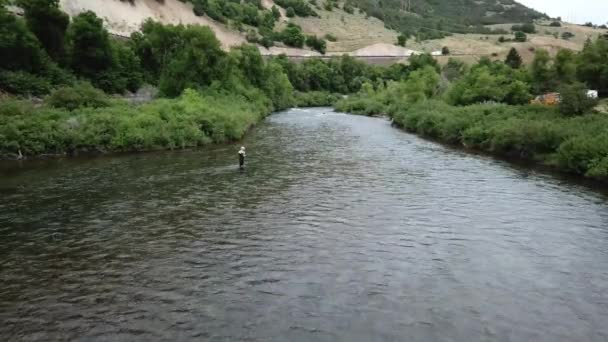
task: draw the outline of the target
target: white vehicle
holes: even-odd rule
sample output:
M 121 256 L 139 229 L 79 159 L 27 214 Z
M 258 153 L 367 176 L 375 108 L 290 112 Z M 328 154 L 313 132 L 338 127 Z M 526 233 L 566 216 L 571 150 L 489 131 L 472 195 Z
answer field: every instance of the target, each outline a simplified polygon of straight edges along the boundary
M 588 90 L 587 93 L 587 97 L 590 98 L 594 99 L 598 99 L 599 95 L 597 90 Z

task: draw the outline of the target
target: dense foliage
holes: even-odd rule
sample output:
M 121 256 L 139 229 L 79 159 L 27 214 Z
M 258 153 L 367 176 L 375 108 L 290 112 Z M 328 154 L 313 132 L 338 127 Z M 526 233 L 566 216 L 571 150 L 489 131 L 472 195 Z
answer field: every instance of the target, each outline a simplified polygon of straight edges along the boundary
M 482 25 L 510 23 L 517 22 L 530 23 L 535 19 L 546 17 L 544 15 L 526 7 L 513 0 L 488 1 L 462 0 L 458 1 L 448 0 L 411 0 L 411 8 L 403 8 L 403 0 L 349 0 L 348 2 L 364 11 L 369 15 L 383 20 L 388 27 L 398 31 L 418 36 L 422 39 L 440 38 L 447 33 L 464 33 L 473 32 L 486 34 L 497 33 Z
M 280 18 L 280 11 L 275 5 L 269 9 L 265 9 L 260 0 L 186 0 L 193 4 L 195 15 L 206 15 L 220 22 L 247 32 L 247 40 L 252 43 L 258 43 L 267 48 L 273 46 L 275 42 L 283 42 L 286 46 L 302 48 L 307 40 L 299 26 L 289 23 L 289 26 L 279 33 L 275 31 L 275 24 Z M 276 0 L 275 4 L 285 8 L 287 17 L 302 16 L 300 17 L 317 16 L 317 14 L 306 0 Z M 325 53 L 325 40 L 317 38 L 307 45 L 321 53 Z
M 192 90 L 188 90 L 176 100 L 158 100 L 149 104 L 135 106 L 120 102 L 101 108 L 81 108 L 71 111 L 49 107 L 33 108 L 29 103 L 14 101 L 4 103 L 0 108 L 0 117 L 9 119 L 0 121 L 0 151 L 2 155 L 16 154 L 35 155 L 50 153 L 64 153 L 145 150 L 165 148 L 180 148 L 200 146 L 208 143 L 241 138 L 248 128 L 269 112 L 269 104 L 259 91 L 253 91 L 249 94 L 230 94 L 224 91 L 212 90 L 202 93 Z

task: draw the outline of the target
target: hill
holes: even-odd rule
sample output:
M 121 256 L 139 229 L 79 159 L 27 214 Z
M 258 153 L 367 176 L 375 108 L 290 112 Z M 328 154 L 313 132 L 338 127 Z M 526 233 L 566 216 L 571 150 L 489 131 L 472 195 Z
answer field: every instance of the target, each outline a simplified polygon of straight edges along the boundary
M 388 27 L 401 32 L 414 33 L 421 31 L 431 35 L 438 32 L 461 33 L 468 33 L 472 32 L 485 33 L 484 25 L 518 22 L 530 22 L 547 16 L 512 0 L 350 0 L 353 4 L 372 16 L 384 21 Z
M 453 55 L 468 55 L 459 57 L 471 61 L 481 56 L 504 57 L 511 47 L 517 48 L 527 62 L 535 49 L 544 48 L 553 53 L 562 48 L 581 50 L 586 39 L 598 36 L 602 30 L 576 25 L 565 24 L 560 27 L 551 27 L 545 15 L 510 0 L 491 1 L 487 0 L 383 0 L 348 0 L 344 2 L 329 0 L 244 0 L 239 4 L 214 0 L 204 2 L 206 7 L 201 7 L 201 0 L 61 0 L 62 9 L 72 16 L 86 10 L 92 10 L 103 19 L 111 33 L 121 36 L 127 36 L 136 31 L 145 19 L 150 18 L 165 23 L 201 24 L 211 27 L 218 37 L 225 49 L 242 44 L 253 37 L 257 43 L 269 36 L 273 46 L 259 47 L 264 54 L 281 54 L 304 56 L 319 55 L 314 51 L 309 50 L 304 46 L 289 46 L 281 41 L 280 32 L 286 28 L 289 22 L 297 24 L 304 35 L 314 35 L 320 38 L 331 37 L 324 42 L 328 53 L 348 53 L 364 49 L 368 55 L 382 55 L 392 50 L 385 45 L 396 43 L 398 34 L 409 36 L 405 47 L 414 51 L 429 52 L 437 51 L 446 45 Z M 528 41 L 524 43 L 513 42 L 499 43 L 500 34 L 510 38 L 512 23 L 524 23 L 533 21 L 537 23 L 537 32 L 528 36 Z M 310 15 L 295 15 L 288 17 L 288 10 L 297 4 L 303 4 L 311 10 Z M 273 7 L 279 10 L 276 21 L 269 32 L 262 20 L 272 12 Z M 253 9 L 259 20 L 247 19 L 246 12 Z M 232 3 L 232 7 L 214 7 L 210 5 Z M 561 37 L 568 31 L 574 35 L 566 40 Z

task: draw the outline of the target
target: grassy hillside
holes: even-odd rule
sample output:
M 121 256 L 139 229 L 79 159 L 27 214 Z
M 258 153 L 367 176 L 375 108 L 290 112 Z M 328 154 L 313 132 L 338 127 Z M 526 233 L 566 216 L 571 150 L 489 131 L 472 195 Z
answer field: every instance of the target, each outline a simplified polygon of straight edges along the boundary
M 480 32 L 484 31 L 483 25 L 517 22 L 531 22 L 536 19 L 545 17 L 545 15 L 524 6 L 512 0 L 383 0 L 348 0 L 352 3 L 370 15 L 384 21 L 389 27 L 401 32 L 415 33 L 421 30 L 429 30 L 433 33 L 437 30 L 457 33 Z
M 511 47 L 515 47 L 527 63 L 532 58 L 534 49 L 543 48 L 554 54 L 561 48 L 581 50 L 587 38 L 594 38 L 607 30 L 562 23 L 562 27 L 552 27 L 542 14 L 509 0 L 492 1 L 486 0 L 411 0 L 411 8 L 402 8 L 402 0 L 245 0 L 237 1 L 163 0 L 135 0 L 131 1 L 111 0 L 61 0 L 62 8 L 72 16 L 88 9 L 95 11 L 105 22 L 111 32 L 127 36 L 138 29 L 147 16 L 165 23 L 195 23 L 211 27 L 225 48 L 241 44 L 246 41 L 252 31 L 260 42 L 264 36 L 273 41 L 274 47 L 263 52 L 273 54 L 286 53 L 293 55 L 315 55 L 307 46 L 287 46 L 281 40 L 281 33 L 290 21 L 300 26 L 303 34 L 324 38 L 327 52 L 349 52 L 380 43 L 396 44 L 399 33 L 409 35 L 405 48 L 426 52 L 438 51 L 445 46 L 454 54 L 465 54 L 470 56 L 458 57 L 473 63 L 481 56 L 492 56 L 503 59 Z M 536 20 L 536 33 L 528 35 L 528 42 L 498 42 L 499 36 L 512 37 L 511 24 L 529 22 L 536 18 L 542 18 Z M 315 14 L 287 16 L 290 7 L 280 7 L 286 5 L 305 4 Z M 267 24 L 264 18 L 269 16 L 274 6 L 281 15 L 273 23 Z M 566 40 L 561 36 L 568 31 L 574 35 Z M 214 8 L 209 5 L 221 3 L 223 7 Z M 200 8 L 192 5 L 206 3 L 206 7 Z
M 363 13 L 356 11 L 352 14 L 336 8 L 331 11 L 323 10 L 318 10 L 319 17 L 300 18 L 300 17 L 293 18 L 293 21 L 302 27 L 303 31 L 308 34 L 313 34 L 322 37 L 329 34 L 335 37 L 335 42 L 327 41 L 328 52 L 344 52 L 353 51 L 371 45 L 378 43 L 388 43 L 392 44 L 396 43 L 398 34 L 396 31 L 388 29 L 381 20 L 373 17 L 368 17 Z

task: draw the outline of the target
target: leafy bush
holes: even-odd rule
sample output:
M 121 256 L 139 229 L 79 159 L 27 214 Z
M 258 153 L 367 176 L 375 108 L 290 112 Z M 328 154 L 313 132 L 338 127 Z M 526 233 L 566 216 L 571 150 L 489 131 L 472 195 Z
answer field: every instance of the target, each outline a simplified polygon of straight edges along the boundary
M 530 23 L 525 23 L 527 24 L 517 25 L 513 25 L 511 28 L 512 31 L 515 32 L 521 31 L 522 32 L 530 34 L 536 33 L 536 28 L 534 24 Z
M 448 91 L 446 95 L 447 101 L 454 105 L 467 105 L 485 102 L 493 102 L 513 104 L 523 104 L 528 102 L 531 97 L 530 92 L 530 86 L 524 82 L 526 75 L 511 68 L 500 62 L 491 62 L 488 60 L 473 67 L 467 75 L 453 85 Z
M 524 32 L 520 31 L 516 32 L 515 33 L 514 40 L 517 42 L 526 42 L 527 40 L 527 36 Z
M 329 34 L 325 34 L 324 38 L 328 41 L 332 42 L 336 42 L 337 40 L 337 39 L 334 35 L 327 33 Z
M 280 33 L 280 40 L 288 46 L 302 48 L 306 40 L 306 38 L 303 33 L 299 26 L 292 23 L 289 23 L 285 29 Z
M 286 9 L 291 8 L 294 10 L 294 14 L 301 17 L 316 16 L 318 15 L 316 13 L 307 2 L 303 0 L 275 0 L 276 4 Z
M 557 21 L 552 21 L 554 22 L 551 22 L 549 26 L 554 27 L 560 27 L 562 26 L 561 22 Z
M 50 106 L 56 108 L 65 109 L 70 111 L 81 108 L 87 107 L 96 108 L 105 107 L 109 105 L 109 100 L 105 94 L 100 90 L 95 88 L 89 83 L 80 83 L 73 86 L 60 88 L 52 92 L 46 99 L 46 103 Z
M 580 115 L 587 112 L 597 105 L 597 100 L 588 97 L 587 93 L 587 89 L 582 83 L 575 83 L 562 86 L 559 91 L 561 96 L 561 100 L 559 107 L 561 113 L 568 116 Z
M 104 108 L 81 108 L 71 111 L 46 107 L 36 109 L 13 106 L 9 114 L 3 105 L 0 114 L 4 117 L 10 116 L 11 120 L 0 120 L 0 155 L 17 154 L 20 150 L 25 157 L 45 153 L 66 153 L 83 150 L 94 151 L 115 151 L 148 150 L 163 148 L 182 148 L 200 146 L 205 144 L 241 138 L 247 130 L 269 112 L 268 102 L 264 100 L 265 96 L 258 91 L 250 89 L 241 94 L 229 94 L 223 91 L 211 89 L 204 93 L 188 90 L 176 100 L 159 100 L 140 106 L 134 106 L 118 103 Z
M 48 79 L 29 73 L 22 71 L 10 71 L 0 70 L 0 88 L 12 94 L 29 95 L 37 96 L 41 95 L 48 94 L 52 88 L 52 86 Z
M 295 92 L 294 96 L 295 98 L 295 105 L 298 107 L 316 107 L 333 106 L 337 100 L 337 96 L 332 94 L 328 92 L 320 91 L 313 91 L 311 92 Z
M 561 36 L 563 38 L 561 39 L 568 40 L 572 38 L 576 35 L 568 31 L 564 32 L 563 32 Z
M 514 69 L 519 69 L 523 63 L 523 62 L 522 58 L 518 52 L 515 48 L 511 48 L 505 60 L 505 64 Z
M 326 43 L 324 40 L 313 35 L 310 35 L 306 37 L 306 45 L 322 54 L 325 54 L 326 50 Z
M 343 6 L 343 10 L 347 13 L 352 14 L 354 13 L 354 9 L 349 3 L 345 3 Z
M 397 38 L 397 45 L 404 47 L 406 46 L 406 41 L 407 43 L 408 36 L 402 33 L 403 34 L 399 34 L 399 36 Z

